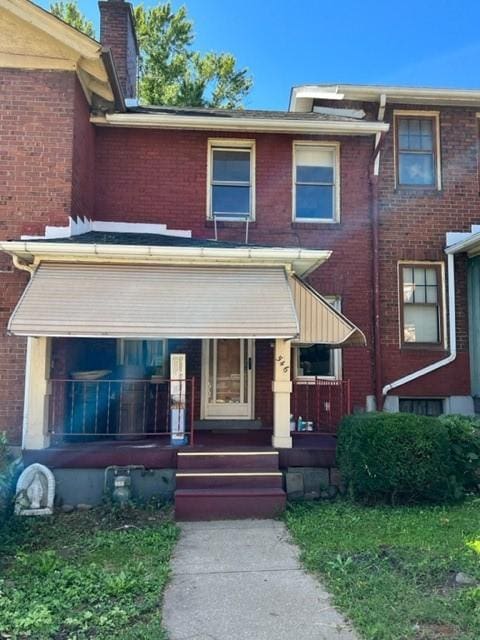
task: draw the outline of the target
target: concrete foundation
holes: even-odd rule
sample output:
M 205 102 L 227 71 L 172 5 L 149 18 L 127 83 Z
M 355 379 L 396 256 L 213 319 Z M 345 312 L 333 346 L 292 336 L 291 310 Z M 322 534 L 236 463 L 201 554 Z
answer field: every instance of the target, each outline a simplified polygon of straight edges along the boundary
M 98 505 L 102 503 L 105 497 L 104 488 L 106 469 L 53 469 L 56 482 L 56 505 L 66 504 L 75 505 L 79 504 Z M 131 481 L 131 492 L 132 500 L 142 502 L 148 501 L 152 499 L 160 499 L 166 501 L 172 500 L 175 487 L 175 469 L 164 469 L 152 470 L 132 469 L 130 473 Z M 107 473 L 107 487 L 106 498 L 111 497 L 113 485 L 114 470 L 110 469 Z

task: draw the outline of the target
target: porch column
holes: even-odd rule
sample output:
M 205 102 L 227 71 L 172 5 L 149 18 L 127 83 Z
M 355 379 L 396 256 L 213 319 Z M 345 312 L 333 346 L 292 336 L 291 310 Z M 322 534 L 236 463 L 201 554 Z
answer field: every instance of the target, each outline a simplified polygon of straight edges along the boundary
M 273 430 L 272 445 L 277 448 L 292 448 L 292 440 L 290 432 L 290 398 L 292 389 L 291 374 L 291 345 L 289 340 L 279 339 L 277 338 L 275 342 L 274 357 L 274 378 L 272 383 L 273 397 Z
M 48 432 L 48 422 L 49 386 L 51 351 L 51 339 L 44 337 L 28 337 L 25 382 L 25 393 L 22 448 L 27 449 L 42 449 L 48 447 L 50 443 L 50 438 Z

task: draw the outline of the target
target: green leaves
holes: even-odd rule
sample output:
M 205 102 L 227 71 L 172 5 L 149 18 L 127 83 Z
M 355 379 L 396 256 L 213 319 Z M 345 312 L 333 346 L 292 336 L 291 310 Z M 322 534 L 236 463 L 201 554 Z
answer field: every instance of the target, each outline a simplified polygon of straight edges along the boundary
M 239 107 L 252 86 L 252 81 L 246 69 L 236 69 L 236 58 L 232 54 L 210 52 L 202 54 L 192 49 L 194 39 L 193 24 L 188 18 L 186 8 L 182 7 L 174 13 L 169 2 L 149 9 L 140 4 L 135 9 L 135 19 L 142 59 L 139 91 L 142 102 L 149 104 L 160 104 L 174 106 L 229 108 Z
M 95 33 L 93 23 L 85 18 L 79 9 L 76 0 L 70 0 L 68 1 L 53 2 L 50 7 L 51 13 L 61 19 L 68 24 L 92 38 L 95 38 Z

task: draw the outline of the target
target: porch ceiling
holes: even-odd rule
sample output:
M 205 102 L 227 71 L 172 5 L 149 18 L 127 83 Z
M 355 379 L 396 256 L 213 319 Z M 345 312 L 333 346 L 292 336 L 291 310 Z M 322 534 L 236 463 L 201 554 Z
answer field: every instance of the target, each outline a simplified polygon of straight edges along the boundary
M 41 336 L 54 336 L 170 338 L 209 338 L 213 337 L 258 338 L 294 338 L 300 333 L 290 288 L 284 268 L 211 266 L 119 265 L 42 263 L 33 275 L 9 322 L 9 331 L 16 335 Z

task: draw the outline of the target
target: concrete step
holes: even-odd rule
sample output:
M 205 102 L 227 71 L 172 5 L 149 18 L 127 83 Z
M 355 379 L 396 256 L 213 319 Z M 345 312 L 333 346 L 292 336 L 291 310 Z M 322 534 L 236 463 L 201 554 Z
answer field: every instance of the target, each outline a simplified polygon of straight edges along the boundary
M 230 488 L 238 489 L 247 488 L 283 488 L 283 480 L 282 473 L 278 471 L 233 471 L 235 472 L 216 470 L 189 470 L 176 472 L 176 489 L 207 489 Z
M 275 518 L 284 511 L 286 502 L 286 493 L 280 488 L 244 489 L 237 489 L 227 488 L 225 489 L 180 489 L 175 492 L 175 518 L 180 521 L 191 521 L 225 519 L 264 518 Z
M 278 471 L 279 459 L 278 451 L 270 450 L 236 451 L 223 451 L 179 451 L 177 454 L 177 470 L 224 470 L 230 472 L 244 470 L 269 471 Z

